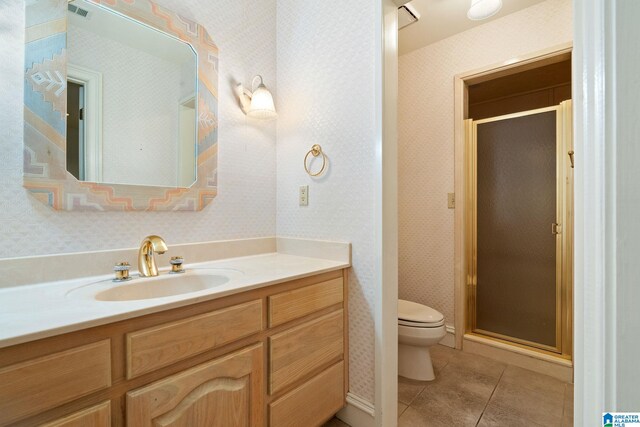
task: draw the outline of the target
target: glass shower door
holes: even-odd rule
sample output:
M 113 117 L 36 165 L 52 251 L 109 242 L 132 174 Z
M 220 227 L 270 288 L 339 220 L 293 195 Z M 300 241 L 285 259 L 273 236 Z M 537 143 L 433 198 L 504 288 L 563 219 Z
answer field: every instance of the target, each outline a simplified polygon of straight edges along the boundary
M 561 107 L 559 106 L 471 122 L 471 214 L 469 218 L 471 233 L 471 248 L 470 329 L 474 333 L 522 344 L 557 353 L 562 353 L 562 282 L 563 248 L 561 234 L 563 211 L 563 174 L 564 156 L 562 140 Z

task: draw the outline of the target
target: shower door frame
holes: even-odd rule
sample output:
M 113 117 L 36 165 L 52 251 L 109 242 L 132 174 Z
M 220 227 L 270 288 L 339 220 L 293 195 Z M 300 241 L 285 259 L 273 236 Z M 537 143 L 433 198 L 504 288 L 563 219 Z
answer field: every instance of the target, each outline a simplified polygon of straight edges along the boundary
M 466 342 L 491 346 L 497 351 L 508 348 L 513 351 L 542 361 L 553 360 L 559 363 L 553 363 L 571 369 L 572 365 L 571 357 L 573 342 L 573 321 L 571 313 L 573 309 L 573 295 L 572 284 L 568 290 L 569 295 L 567 299 L 570 309 L 566 323 L 568 330 L 562 346 L 569 349 L 564 356 L 496 339 L 486 338 L 467 333 L 468 302 L 467 295 L 466 202 L 466 136 L 465 119 L 468 119 L 468 86 L 520 72 L 571 59 L 573 48 L 572 42 L 566 42 L 537 51 L 515 56 L 499 62 L 462 72 L 454 76 L 453 82 L 454 100 L 454 176 L 455 200 L 454 223 L 454 315 L 455 348 L 462 350 Z M 568 251 L 564 253 L 569 260 L 565 274 L 571 280 L 573 276 L 573 253 Z M 566 230 L 565 236 L 570 242 L 573 237 L 573 230 Z M 573 201 L 573 191 L 566 196 Z M 567 379 L 572 374 L 567 373 Z
M 572 274 L 572 215 L 573 183 L 570 159 L 567 153 L 572 150 L 571 107 L 571 99 L 556 106 L 542 108 L 474 121 L 470 119 L 465 120 L 465 132 L 466 171 L 465 176 L 466 192 L 465 232 L 466 263 L 465 267 L 467 304 L 466 333 L 513 344 L 567 358 L 571 358 L 572 336 L 571 278 Z M 477 262 L 477 125 L 539 114 L 553 111 L 556 113 L 556 222 L 559 226 L 556 233 L 556 308 L 555 346 L 550 346 L 477 328 L 476 320 Z

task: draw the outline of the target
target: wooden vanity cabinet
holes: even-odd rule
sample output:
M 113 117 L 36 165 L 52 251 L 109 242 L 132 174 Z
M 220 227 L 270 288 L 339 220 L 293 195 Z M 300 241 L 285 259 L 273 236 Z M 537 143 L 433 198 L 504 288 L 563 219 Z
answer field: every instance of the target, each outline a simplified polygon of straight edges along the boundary
M 263 351 L 262 344 L 257 344 L 217 359 L 200 365 L 128 393 L 126 397 L 127 426 L 177 427 L 181 426 L 238 427 L 263 425 Z
M 348 387 L 347 270 L 338 270 L 216 299 L 0 349 L 0 426 L 95 427 L 197 426 L 216 427 L 305 427 L 320 426 L 344 406 Z
M 106 401 L 97 405 L 71 414 L 63 417 L 63 418 L 44 424 L 43 427 L 80 427 L 103 426 L 107 426 L 111 425 L 111 408 L 110 401 Z

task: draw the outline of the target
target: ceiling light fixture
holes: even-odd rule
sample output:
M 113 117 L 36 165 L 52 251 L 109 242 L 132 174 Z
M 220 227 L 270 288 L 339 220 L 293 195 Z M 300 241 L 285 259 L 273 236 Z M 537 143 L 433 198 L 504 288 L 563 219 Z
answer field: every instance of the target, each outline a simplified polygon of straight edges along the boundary
M 249 117 L 261 119 L 271 119 L 276 118 L 277 114 L 275 108 L 272 94 L 266 87 L 261 76 L 257 74 L 252 81 L 252 92 L 248 91 L 240 82 L 236 87 L 236 93 L 240 101 L 242 109 Z M 257 87 L 255 87 L 256 79 L 259 79 L 259 83 Z
M 494 15 L 499 12 L 502 7 L 502 0 L 472 0 L 471 5 L 467 13 L 467 17 L 471 20 L 481 20 L 486 19 Z

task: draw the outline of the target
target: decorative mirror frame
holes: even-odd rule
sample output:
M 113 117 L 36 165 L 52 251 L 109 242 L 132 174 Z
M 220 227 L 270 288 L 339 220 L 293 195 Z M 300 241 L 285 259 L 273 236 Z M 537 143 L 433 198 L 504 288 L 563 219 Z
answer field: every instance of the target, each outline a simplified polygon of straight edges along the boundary
M 198 99 L 197 174 L 195 183 L 190 188 L 110 184 L 79 181 L 66 170 L 66 107 L 67 57 L 66 52 L 67 0 L 37 0 L 27 4 L 25 40 L 24 140 L 23 186 L 37 199 L 57 210 L 130 211 L 195 211 L 203 209 L 217 195 L 218 73 L 218 49 L 204 27 L 158 5 L 150 0 L 88 0 L 187 42 L 197 54 L 198 66 L 197 95 Z

